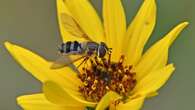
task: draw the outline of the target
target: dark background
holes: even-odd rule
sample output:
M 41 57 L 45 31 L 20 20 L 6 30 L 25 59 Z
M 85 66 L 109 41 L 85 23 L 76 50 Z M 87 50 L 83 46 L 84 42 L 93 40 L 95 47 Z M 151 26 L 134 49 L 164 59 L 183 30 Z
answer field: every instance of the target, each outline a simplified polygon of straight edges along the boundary
M 27 72 L 20 67 L 13 59 L 6 50 L 3 44 L 7 40 L 25 47 L 32 50 L 40 55 L 49 59 L 55 58 L 56 48 L 59 43 L 61 43 L 61 40 L 57 23 L 56 8 L 56 4 L 55 0 L 0 0 L 0 110 L 20 110 L 16 103 L 16 97 L 21 95 L 28 94 L 36 93 L 41 91 L 41 86 L 40 82 L 35 79 Z M 157 97 L 147 100 L 144 106 L 143 110 L 194 110 L 195 88 L 195 82 L 194 78 L 195 78 L 194 68 L 195 64 L 195 44 L 194 46 L 195 38 L 193 28 L 195 28 L 194 24 L 195 18 L 195 14 L 193 14 L 195 0 L 157 0 L 158 8 L 158 19 L 156 27 L 152 37 L 146 47 L 148 47 L 168 32 L 171 28 L 177 24 L 182 21 L 189 21 L 190 25 L 181 35 L 176 41 L 170 50 L 170 62 L 174 62 L 176 66 L 175 74 L 171 78 L 166 86 L 165 86 L 160 90 L 160 94 Z M 123 0 L 127 16 L 128 23 L 132 20 L 143 0 Z M 99 15 L 101 15 L 101 0 L 91 0 L 99 12 Z

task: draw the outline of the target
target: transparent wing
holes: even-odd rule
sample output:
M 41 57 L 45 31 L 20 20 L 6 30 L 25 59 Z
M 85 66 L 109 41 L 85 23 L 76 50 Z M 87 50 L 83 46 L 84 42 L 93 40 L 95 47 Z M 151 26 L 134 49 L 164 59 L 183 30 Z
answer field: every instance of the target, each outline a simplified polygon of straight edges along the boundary
M 72 68 L 73 69 L 77 69 L 75 65 L 73 63 L 85 57 L 84 55 L 61 55 L 56 61 L 55 60 L 51 66 L 51 69 L 57 69 L 62 68 L 68 66 Z
M 69 15 L 65 13 L 62 13 L 61 16 L 61 18 L 63 25 L 67 32 L 69 32 L 71 34 L 76 37 L 80 37 L 85 39 L 91 41 L 91 40 L 85 33 L 81 28 L 78 23 L 74 20 L 74 18 Z

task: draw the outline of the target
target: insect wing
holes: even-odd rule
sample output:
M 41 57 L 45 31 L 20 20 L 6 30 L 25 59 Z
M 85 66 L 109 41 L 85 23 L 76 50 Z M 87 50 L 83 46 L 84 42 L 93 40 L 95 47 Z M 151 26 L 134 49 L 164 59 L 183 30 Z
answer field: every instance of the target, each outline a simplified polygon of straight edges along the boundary
M 78 55 L 64 55 L 60 56 L 56 61 L 55 60 L 51 67 L 51 69 L 57 69 L 62 68 L 66 66 L 68 66 L 72 68 L 72 69 L 76 69 L 75 65 L 73 63 L 85 57 L 86 56 Z
M 61 15 L 61 19 L 64 27 L 67 31 L 68 32 L 71 34 L 76 37 L 80 37 L 85 39 L 91 41 L 91 40 L 85 33 L 81 28 L 77 22 L 76 22 L 74 18 L 69 15 L 65 13 L 62 13 Z

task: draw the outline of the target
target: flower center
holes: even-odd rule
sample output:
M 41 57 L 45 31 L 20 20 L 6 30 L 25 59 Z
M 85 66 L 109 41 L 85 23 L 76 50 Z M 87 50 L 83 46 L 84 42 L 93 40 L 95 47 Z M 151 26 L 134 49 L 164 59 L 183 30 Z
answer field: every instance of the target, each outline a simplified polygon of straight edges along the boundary
M 80 73 L 79 77 L 83 83 L 79 88 L 79 90 L 83 95 L 86 100 L 91 101 L 97 102 L 109 91 L 114 91 L 121 95 L 125 97 L 129 95 L 133 88 L 134 88 L 136 84 L 135 73 L 133 72 L 131 72 L 132 66 L 124 65 L 124 61 L 125 57 L 122 55 L 119 60 L 118 62 L 110 62 L 111 56 L 110 54 L 108 58 L 106 58 L 100 59 L 96 57 L 90 59 L 90 63 L 83 67 L 82 70 L 81 75 Z

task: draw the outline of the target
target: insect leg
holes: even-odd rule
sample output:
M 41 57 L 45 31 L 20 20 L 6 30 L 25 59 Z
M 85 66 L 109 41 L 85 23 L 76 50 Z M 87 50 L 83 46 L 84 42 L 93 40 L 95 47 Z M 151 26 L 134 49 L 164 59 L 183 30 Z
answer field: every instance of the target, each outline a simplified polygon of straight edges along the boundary
M 112 48 L 109 48 L 108 55 L 109 55 L 108 58 L 108 65 L 110 65 L 111 61 Z
M 78 68 L 85 62 L 90 58 L 88 57 L 84 58 L 84 60 L 76 67 Z

